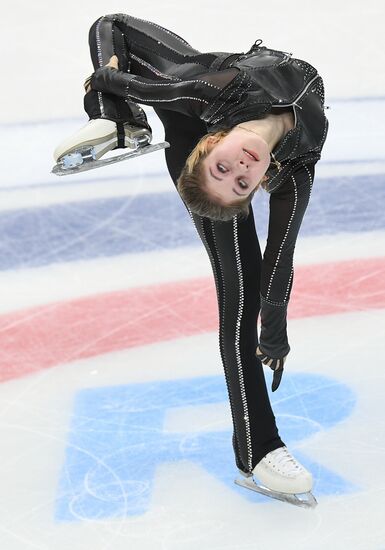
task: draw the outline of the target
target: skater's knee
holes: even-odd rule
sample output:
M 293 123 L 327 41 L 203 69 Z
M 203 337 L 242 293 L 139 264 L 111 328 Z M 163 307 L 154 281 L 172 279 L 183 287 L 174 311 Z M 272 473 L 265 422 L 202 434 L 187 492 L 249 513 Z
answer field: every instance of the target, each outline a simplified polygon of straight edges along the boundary
M 108 14 L 99 16 L 93 23 L 90 28 L 90 33 L 103 21 L 114 21 L 119 19 L 119 14 L 113 13 L 115 14 Z
M 97 26 L 101 20 L 103 16 L 99 16 L 97 20 L 94 21 L 90 27 L 89 32 L 89 38 L 94 33 Z

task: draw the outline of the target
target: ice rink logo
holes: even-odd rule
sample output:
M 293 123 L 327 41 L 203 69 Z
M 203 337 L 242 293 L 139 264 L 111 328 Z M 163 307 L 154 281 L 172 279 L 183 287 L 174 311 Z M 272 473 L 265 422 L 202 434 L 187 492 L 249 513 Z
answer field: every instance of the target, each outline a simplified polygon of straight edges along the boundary
M 188 461 L 198 465 L 246 499 L 255 503 L 265 502 L 266 498 L 236 486 L 233 481 L 238 472 L 234 463 L 231 441 L 233 431 L 229 428 L 216 430 L 198 430 L 185 419 L 181 423 L 183 430 L 165 430 L 165 419 L 170 409 L 191 407 L 192 411 L 206 406 L 227 404 L 227 391 L 221 375 L 188 379 L 146 383 L 81 390 L 76 396 L 69 438 L 57 494 L 55 517 L 57 521 L 71 521 L 140 515 L 149 509 L 156 470 L 161 464 Z M 347 493 L 357 489 L 348 481 L 319 464 L 312 463 L 307 456 L 295 449 L 296 443 L 328 429 L 345 420 L 351 413 L 355 403 L 355 396 L 347 386 L 333 379 L 312 374 L 287 374 L 278 392 L 270 394 L 281 437 L 299 460 L 313 472 L 315 480 L 314 493 L 318 495 Z

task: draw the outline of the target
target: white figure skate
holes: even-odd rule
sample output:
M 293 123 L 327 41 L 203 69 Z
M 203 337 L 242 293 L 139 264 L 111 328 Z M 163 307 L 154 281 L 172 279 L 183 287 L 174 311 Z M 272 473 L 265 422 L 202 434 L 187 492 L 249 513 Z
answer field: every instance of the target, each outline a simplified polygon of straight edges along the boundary
M 311 473 L 306 470 L 289 452 L 285 446 L 269 452 L 255 467 L 252 474 L 241 472 L 242 477 L 235 479 L 236 484 L 262 494 L 269 497 L 307 508 L 313 508 L 317 505 L 317 501 L 311 492 L 313 482 Z
M 105 153 L 117 148 L 118 140 L 117 122 L 105 119 L 92 119 L 75 133 L 58 145 L 53 154 L 56 163 L 51 172 L 59 176 L 72 174 L 104 166 L 169 147 L 169 142 L 163 142 L 150 146 L 152 135 L 150 129 L 134 126 L 129 123 L 123 123 L 124 135 L 124 146 L 130 148 L 129 152 L 103 159 L 100 159 Z

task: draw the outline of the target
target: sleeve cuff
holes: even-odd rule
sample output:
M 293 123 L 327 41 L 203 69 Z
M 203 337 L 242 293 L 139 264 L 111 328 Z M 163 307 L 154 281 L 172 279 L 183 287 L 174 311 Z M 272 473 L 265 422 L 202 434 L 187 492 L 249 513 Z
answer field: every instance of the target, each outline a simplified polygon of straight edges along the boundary
M 281 359 L 289 353 L 290 349 L 287 336 L 287 309 L 288 303 L 276 303 L 268 301 L 261 294 L 261 310 L 260 314 L 261 322 L 260 345 L 261 351 L 271 358 L 276 359 Z

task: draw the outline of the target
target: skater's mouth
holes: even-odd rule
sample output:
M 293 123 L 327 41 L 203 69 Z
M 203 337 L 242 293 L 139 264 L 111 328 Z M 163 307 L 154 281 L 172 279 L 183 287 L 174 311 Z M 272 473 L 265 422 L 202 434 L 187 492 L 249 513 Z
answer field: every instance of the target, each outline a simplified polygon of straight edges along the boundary
M 249 158 L 252 160 L 257 161 L 259 160 L 259 158 L 256 153 L 250 151 L 246 149 L 243 149 L 244 152 L 247 156 Z

